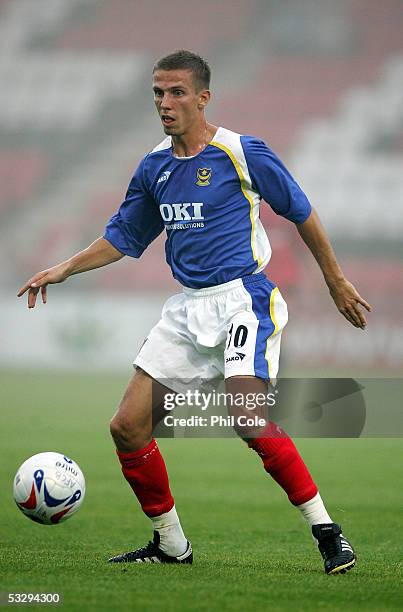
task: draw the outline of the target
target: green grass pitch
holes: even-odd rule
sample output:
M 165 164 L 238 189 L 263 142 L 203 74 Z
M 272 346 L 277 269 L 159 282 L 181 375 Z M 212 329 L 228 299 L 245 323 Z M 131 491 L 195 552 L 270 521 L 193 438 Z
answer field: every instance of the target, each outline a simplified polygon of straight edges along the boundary
M 178 511 L 195 551 L 194 566 L 107 565 L 108 556 L 145 544 L 152 533 L 121 473 L 108 432 L 108 422 L 126 383 L 125 377 L 4 372 L 0 376 L 1 399 L 0 526 L 1 539 L 0 592 L 60 592 L 64 598 L 63 608 L 69 611 L 118 610 L 206 610 L 390 610 L 402 608 L 401 525 L 402 495 L 401 469 L 402 441 L 393 439 L 311 440 L 297 441 L 335 521 L 339 521 L 358 551 L 358 566 L 344 576 L 325 576 L 321 559 L 304 522 L 282 492 L 261 467 L 260 459 L 237 440 L 160 440 L 160 446 L 165 456 Z M 73 457 L 81 465 L 87 480 L 87 497 L 78 514 L 60 526 L 41 526 L 26 519 L 15 506 L 11 496 L 12 479 L 20 463 L 34 453 L 55 449 Z

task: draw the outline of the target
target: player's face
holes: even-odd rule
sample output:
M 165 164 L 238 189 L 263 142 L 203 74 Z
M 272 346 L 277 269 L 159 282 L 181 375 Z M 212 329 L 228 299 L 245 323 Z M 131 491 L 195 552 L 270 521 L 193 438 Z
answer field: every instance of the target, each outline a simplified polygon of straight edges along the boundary
M 209 90 L 196 91 L 192 72 L 188 70 L 157 70 L 153 76 L 153 83 L 154 99 L 156 107 L 162 122 L 163 128 L 166 134 L 176 136 L 182 136 L 191 130 L 194 126 L 199 124 L 201 115 L 209 99 L 210 95 Z

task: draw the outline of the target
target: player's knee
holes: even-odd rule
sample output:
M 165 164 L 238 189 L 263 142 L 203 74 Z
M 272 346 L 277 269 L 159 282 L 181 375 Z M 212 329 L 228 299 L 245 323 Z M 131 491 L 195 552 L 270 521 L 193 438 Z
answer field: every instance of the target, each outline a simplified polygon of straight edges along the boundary
M 128 448 L 132 450 L 145 447 L 151 436 L 150 432 L 133 421 L 118 415 L 115 415 L 110 422 L 110 432 L 117 448 Z
M 113 438 L 116 443 L 129 442 L 133 437 L 135 433 L 135 430 L 131 423 L 127 420 L 115 415 L 110 422 L 110 432 Z

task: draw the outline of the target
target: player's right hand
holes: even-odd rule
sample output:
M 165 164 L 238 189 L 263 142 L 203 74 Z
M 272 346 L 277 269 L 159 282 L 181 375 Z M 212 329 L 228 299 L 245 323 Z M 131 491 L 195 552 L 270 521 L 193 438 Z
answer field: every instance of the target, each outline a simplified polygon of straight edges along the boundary
M 60 264 L 51 268 L 39 272 L 29 279 L 25 285 L 18 292 L 17 297 L 21 297 L 24 293 L 28 291 L 28 308 L 35 308 L 38 293 L 41 291 L 42 302 L 45 304 L 47 301 L 47 284 L 54 284 L 63 282 L 69 275 L 65 264 Z

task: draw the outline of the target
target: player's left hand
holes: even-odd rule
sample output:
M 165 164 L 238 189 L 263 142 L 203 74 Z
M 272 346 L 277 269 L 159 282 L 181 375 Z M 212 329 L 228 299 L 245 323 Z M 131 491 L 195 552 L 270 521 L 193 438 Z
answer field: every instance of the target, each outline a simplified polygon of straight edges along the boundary
M 362 310 L 361 305 L 369 312 L 373 311 L 370 304 L 365 301 L 359 294 L 353 285 L 345 279 L 340 281 L 329 289 L 331 295 L 340 313 L 353 325 L 358 328 L 365 329 L 367 324 L 367 322 Z

